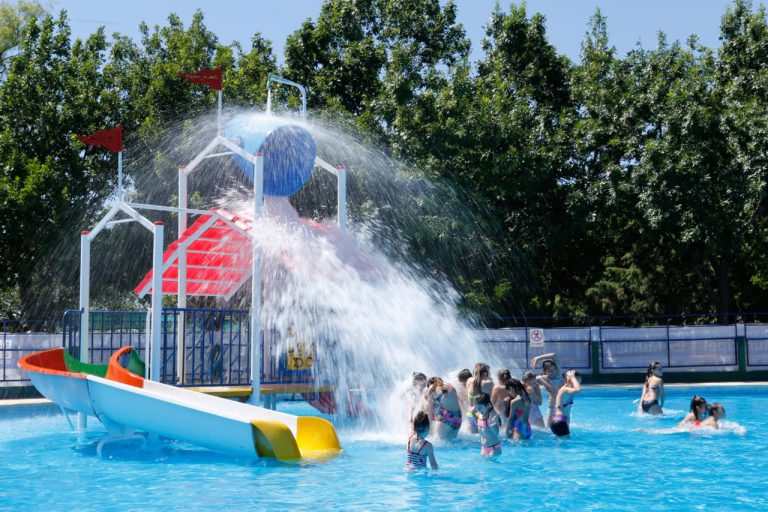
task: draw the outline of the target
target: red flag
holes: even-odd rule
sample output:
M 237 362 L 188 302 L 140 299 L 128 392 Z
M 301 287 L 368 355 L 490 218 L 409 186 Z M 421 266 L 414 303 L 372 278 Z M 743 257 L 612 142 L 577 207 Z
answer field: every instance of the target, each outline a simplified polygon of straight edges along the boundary
M 216 68 L 200 70 L 192 73 L 180 73 L 179 76 L 191 82 L 203 84 L 215 90 L 222 90 L 222 67 L 220 66 Z
M 122 126 L 118 124 L 115 128 L 98 131 L 90 135 L 82 136 L 77 136 L 77 139 L 83 143 L 95 146 L 100 146 L 115 152 L 122 152 Z

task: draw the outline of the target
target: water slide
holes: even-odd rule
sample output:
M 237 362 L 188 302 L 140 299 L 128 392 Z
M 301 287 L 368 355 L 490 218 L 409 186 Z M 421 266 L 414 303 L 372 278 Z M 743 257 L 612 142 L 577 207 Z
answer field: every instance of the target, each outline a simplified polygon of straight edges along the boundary
M 217 451 L 241 456 L 272 457 L 282 461 L 298 460 L 303 457 L 316 457 L 338 452 L 341 448 L 333 424 L 321 418 L 297 416 L 270 410 L 148 380 L 143 378 L 143 364 L 131 347 L 123 347 L 112 355 L 108 365 L 87 365 L 75 360 L 62 348 L 43 351 L 21 358 L 18 363 L 20 368 L 27 371 L 32 382 L 41 394 L 66 410 L 76 411 L 97 417 L 114 437 L 119 437 L 136 430 L 150 432 Z

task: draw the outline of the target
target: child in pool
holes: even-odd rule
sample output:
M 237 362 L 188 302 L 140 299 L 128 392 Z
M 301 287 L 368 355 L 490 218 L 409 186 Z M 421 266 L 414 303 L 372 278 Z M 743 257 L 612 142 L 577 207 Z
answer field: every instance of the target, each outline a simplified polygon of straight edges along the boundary
M 718 402 L 716 402 L 709 405 L 709 416 L 700 422 L 700 426 L 706 426 L 714 428 L 719 428 L 719 420 L 724 419 L 726 415 L 726 412 L 723 405 Z
M 639 409 L 642 412 L 653 415 L 659 415 L 664 413 L 662 409 L 665 399 L 663 380 L 663 370 L 660 362 L 656 361 L 648 366 L 645 382 L 640 400 Z
M 690 405 L 690 411 L 677 426 L 680 428 L 692 425 L 698 427 L 706 415 L 707 407 L 707 402 L 704 398 L 694 395 L 691 400 Z
M 531 439 L 532 433 L 529 418 L 532 405 L 531 400 L 522 382 L 516 379 L 511 378 L 506 382 L 507 389 L 511 391 L 514 397 L 509 405 L 509 417 L 506 430 L 507 437 L 511 439 Z
M 500 420 L 491 403 L 490 395 L 486 393 L 480 393 L 475 404 L 471 409 L 476 420 L 479 433 L 481 437 L 481 455 L 488 458 L 494 458 L 500 455 L 502 451 L 501 440 L 499 436 Z
M 433 445 L 426 439 L 430 430 L 430 422 L 427 413 L 418 410 L 413 419 L 411 433 L 407 443 L 406 460 L 406 469 L 413 470 L 426 469 L 426 463 L 428 458 L 432 469 L 437 471 L 438 467 L 434 453 Z
M 560 437 L 570 437 L 570 432 L 569 427 L 571 411 L 574 395 L 581 392 L 581 377 L 578 371 L 571 369 L 566 372 L 565 381 L 559 388 L 556 398 L 554 410 L 549 423 L 550 429 L 555 436 Z
M 405 398 L 407 403 L 408 410 L 407 415 L 409 425 L 411 424 L 417 412 L 423 409 L 423 398 L 425 393 L 427 380 L 426 375 L 420 372 L 414 372 L 412 376 L 412 386 L 407 390 Z
M 462 414 L 463 417 L 466 417 L 467 411 L 469 407 L 468 400 L 466 383 L 472 376 L 472 372 L 468 369 L 462 369 L 458 374 L 458 382 L 455 387 L 457 393 Z
M 539 428 L 544 428 L 544 420 L 539 407 L 543 403 L 540 385 L 537 381 L 535 372 L 528 371 L 524 373 L 522 382 L 530 398 L 531 402 L 529 420 L 532 426 Z

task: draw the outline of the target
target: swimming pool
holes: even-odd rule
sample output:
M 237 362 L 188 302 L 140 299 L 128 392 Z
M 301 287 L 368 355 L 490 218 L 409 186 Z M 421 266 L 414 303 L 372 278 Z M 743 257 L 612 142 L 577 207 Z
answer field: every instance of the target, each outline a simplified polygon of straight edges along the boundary
M 768 492 L 765 487 L 768 472 L 766 414 L 768 407 L 768 386 L 667 387 L 667 416 L 660 418 L 639 417 L 632 402 L 639 394 L 638 387 L 588 388 L 577 398 L 573 413 L 572 439 L 559 442 L 547 431 L 536 431 L 528 444 L 505 443 L 503 455 L 495 462 L 481 459 L 478 441 L 468 435 L 449 445 L 436 444 L 439 472 L 409 473 L 403 470 L 406 435 L 349 427 L 339 429 L 344 454 L 330 460 L 288 464 L 264 460 L 253 461 L 218 454 L 183 443 L 165 441 L 142 451 L 136 442 L 109 446 L 101 459 L 96 453 L 96 444 L 105 432 L 95 419 L 90 422 L 88 433 L 78 438 L 55 405 L 0 407 L 0 510 L 48 509 L 53 510 L 262 510 L 272 506 L 278 509 L 413 510 L 428 507 L 438 510 L 528 510 L 546 505 L 546 510 L 697 510 L 702 509 L 765 510 L 768 506 Z M 724 403 L 729 417 L 719 432 L 670 433 L 669 429 L 681 419 L 693 393 Z M 278 409 L 297 414 L 315 414 L 305 403 L 281 402 Z

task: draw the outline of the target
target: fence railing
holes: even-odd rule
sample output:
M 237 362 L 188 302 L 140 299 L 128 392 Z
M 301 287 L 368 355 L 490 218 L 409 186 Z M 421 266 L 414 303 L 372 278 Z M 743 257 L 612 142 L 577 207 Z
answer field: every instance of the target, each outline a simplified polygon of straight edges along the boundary
M 650 362 L 658 360 L 668 369 L 682 371 L 750 372 L 768 370 L 768 323 L 740 323 L 728 325 L 649 326 L 640 328 L 601 326 L 543 328 L 544 347 L 531 346 L 530 339 L 533 326 L 477 330 L 478 340 L 490 356 L 510 368 L 527 368 L 530 359 L 545 352 L 556 352 L 563 367 L 575 368 L 587 374 L 614 374 L 642 372 Z M 191 309 L 165 308 L 163 312 L 163 329 L 161 378 L 163 382 L 185 386 L 250 385 L 250 323 L 248 310 Z M 64 346 L 74 357 L 79 357 L 81 311 L 66 311 L 60 322 L 3 322 L 0 340 L 0 385 L 28 385 L 28 377 L 15 365 L 19 357 L 40 350 Z M 147 312 L 90 311 L 89 363 L 106 364 L 111 354 L 122 346 L 133 345 L 145 360 L 147 342 Z M 264 332 L 263 337 L 261 379 L 263 383 L 314 382 L 317 367 L 324 362 L 316 360 L 316 347 L 308 344 L 294 352 L 276 333 Z M 276 347 L 286 352 L 278 353 Z

